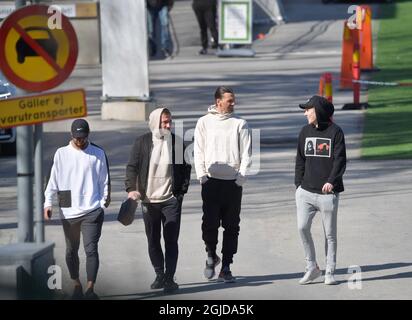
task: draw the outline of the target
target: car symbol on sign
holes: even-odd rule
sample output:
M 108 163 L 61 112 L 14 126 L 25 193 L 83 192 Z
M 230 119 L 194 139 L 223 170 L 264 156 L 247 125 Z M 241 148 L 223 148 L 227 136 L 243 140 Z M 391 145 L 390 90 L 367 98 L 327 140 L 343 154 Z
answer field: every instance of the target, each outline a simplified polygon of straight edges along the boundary
M 24 29 L 29 36 L 39 45 L 56 61 L 57 51 L 58 45 L 56 40 L 53 36 L 49 29 L 44 27 L 29 27 Z M 22 38 L 20 37 L 16 44 L 17 59 L 20 64 L 24 63 L 26 57 L 33 56 L 39 56 L 37 52 Z

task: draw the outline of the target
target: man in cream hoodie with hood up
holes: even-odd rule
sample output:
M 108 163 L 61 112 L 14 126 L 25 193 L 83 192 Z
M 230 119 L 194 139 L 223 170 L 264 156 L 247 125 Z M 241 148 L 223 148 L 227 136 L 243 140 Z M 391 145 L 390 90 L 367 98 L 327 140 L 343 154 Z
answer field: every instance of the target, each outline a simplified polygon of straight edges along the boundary
M 251 164 L 251 137 L 247 122 L 234 114 L 235 97 L 232 89 L 227 87 L 218 87 L 215 93 L 215 104 L 208 108 L 208 114 L 198 120 L 195 131 L 194 158 L 196 173 L 202 187 L 203 212 L 202 237 L 206 245 L 207 259 L 204 274 L 207 279 L 212 279 L 215 274 L 215 266 L 221 262 L 220 258 L 216 253 L 216 248 L 218 241 L 218 230 L 221 224 L 224 229 L 222 249 L 222 267 L 218 277 L 218 281 L 231 282 L 236 281 L 230 270 L 230 265 L 233 261 L 233 256 L 237 252 L 242 192 L 242 188 L 247 171 Z
M 178 256 L 178 242 L 183 195 L 187 192 L 189 186 L 191 166 L 184 161 L 184 149 L 183 141 L 171 132 L 171 112 L 166 108 L 162 107 L 154 110 L 149 117 L 149 125 L 151 132 L 137 138 L 131 151 L 129 160 L 126 170 L 126 177 L 125 184 L 128 197 L 137 200 L 142 200 L 143 217 L 148 241 L 149 255 L 156 274 L 156 280 L 151 284 L 152 289 L 163 289 L 167 294 L 179 288 L 174 279 Z M 163 254 L 161 243 L 161 231 L 162 225 L 165 244 L 165 254 Z

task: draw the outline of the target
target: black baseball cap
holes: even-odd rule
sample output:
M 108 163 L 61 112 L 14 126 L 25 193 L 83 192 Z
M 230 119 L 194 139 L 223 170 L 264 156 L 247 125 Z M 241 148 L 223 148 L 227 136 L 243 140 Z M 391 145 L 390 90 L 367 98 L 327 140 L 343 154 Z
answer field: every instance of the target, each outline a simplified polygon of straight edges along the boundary
M 317 95 L 313 95 L 306 103 L 300 104 L 299 103 L 299 107 L 302 109 L 308 109 L 314 107 L 318 110 L 325 110 L 329 115 L 330 117 L 334 112 L 334 105 L 325 98 Z
M 77 119 L 75 120 L 74 120 L 71 127 L 71 131 L 73 138 L 84 138 L 88 137 L 90 131 L 88 122 L 86 120 L 82 119 Z

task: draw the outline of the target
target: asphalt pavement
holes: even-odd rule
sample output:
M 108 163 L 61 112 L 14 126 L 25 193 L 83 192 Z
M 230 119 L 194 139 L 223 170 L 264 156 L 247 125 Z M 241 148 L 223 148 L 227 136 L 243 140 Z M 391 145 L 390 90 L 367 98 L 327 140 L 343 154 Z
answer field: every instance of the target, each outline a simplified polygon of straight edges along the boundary
M 254 41 L 255 58 L 217 58 L 212 50 L 205 56 L 199 56 L 200 42 L 197 24 L 189 1 L 176 1 L 172 16 L 179 44 L 179 54 L 173 59 L 155 59 L 150 61 L 150 87 L 156 102 L 164 104 L 171 109 L 175 122 L 182 122 L 189 141 L 197 119 L 206 113 L 208 105 L 212 104 L 216 86 L 227 85 L 234 88 L 237 101 L 236 112 L 247 120 L 250 126 L 260 138 L 260 151 L 255 159 L 256 171 L 244 185 L 238 253 L 231 268 L 238 281 L 231 285 L 203 279 L 205 254 L 201 236 L 201 208 L 200 187 L 192 170 L 192 183 L 184 201 L 179 245 L 180 249 L 176 280 L 181 288 L 175 295 L 163 295 L 163 291 L 149 290 L 154 275 L 147 252 L 147 245 L 140 207 L 133 225 L 124 228 L 116 219 L 121 202 L 126 196 L 123 185 L 125 168 L 130 148 L 136 136 L 147 131 L 147 124 L 123 121 L 103 121 L 100 116 L 102 79 L 100 66 L 80 66 L 60 89 L 84 87 L 87 91 L 88 117 L 91 129 L 91 140 L 106 149 L 111 167 L 113 201 L 105 213 L 105 221 L 99 246 L 100 266 L 96 290 L 102 299 L 313 299 L 410 299 L 412 295 L 412 267 L 410 198 L 412 193 L 412 160 L 386 161 L 365 161 L 360 159 L 360 147 L 365 111 L 342 111 L 341 106 L 352 100 L 352 93 L 338 90 L 343 19 L 348 17 L 347 4 L 322 5 L 320 1 L 289 0 L 284 2 L 288 23 L 271 28 L 264 39 Z M 346 137 L 349 160 L 344 178 L 345 192 L 341 194 L 338 218 L 337 286 L 325 286 L 321 280 L 305 287 L 298 284 L 305 265 L 302 245 L 297 231 L 294 195 L 294 162 L 298 132 L 307 121 L 298 105 L 317 92 L 320 75 L 330 71 L 334 77 L 335 122 L 342 127 Z M 16 242 L 17 212 L 15 157 L 1 157 L 0 165 L 0 244 Z M 69 141 L 70 120 L 44 124 L 46 168 L 55 150 Z M 63 268 L 63 293 L 70 293 L 71 288 L 64 259 L 65 247 L 62 226 L 56 217 L 46 227 L 46 240 L 56 242 L 55 253 L 56 263 Z M 312 229 L 320 268 L 325 268 L 324 243 L 320 217 L 315 217 Z M 81 248 L 81 279 L 85 282 L 85 256 Z M 367 99 L 367 91 L 362 91 L 362 99 Z

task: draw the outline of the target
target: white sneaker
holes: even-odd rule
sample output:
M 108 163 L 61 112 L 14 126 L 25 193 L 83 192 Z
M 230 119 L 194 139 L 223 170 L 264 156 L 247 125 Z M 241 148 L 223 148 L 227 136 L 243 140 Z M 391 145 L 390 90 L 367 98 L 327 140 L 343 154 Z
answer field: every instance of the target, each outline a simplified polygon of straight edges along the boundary
M 334 277 L 334 274 L 330 272 L 326 272 L 325 274 L 325 278 L 324 283 L 327 285 L 336 285 L 337 283 L 337 282 Z
M 322 273 L 318 266 L 317 267 L 306 271 L 306 272 L 304 276 L 300 279 L 299 284 L 303 285 L 311 283 L 316 279 L 322 275 Z

